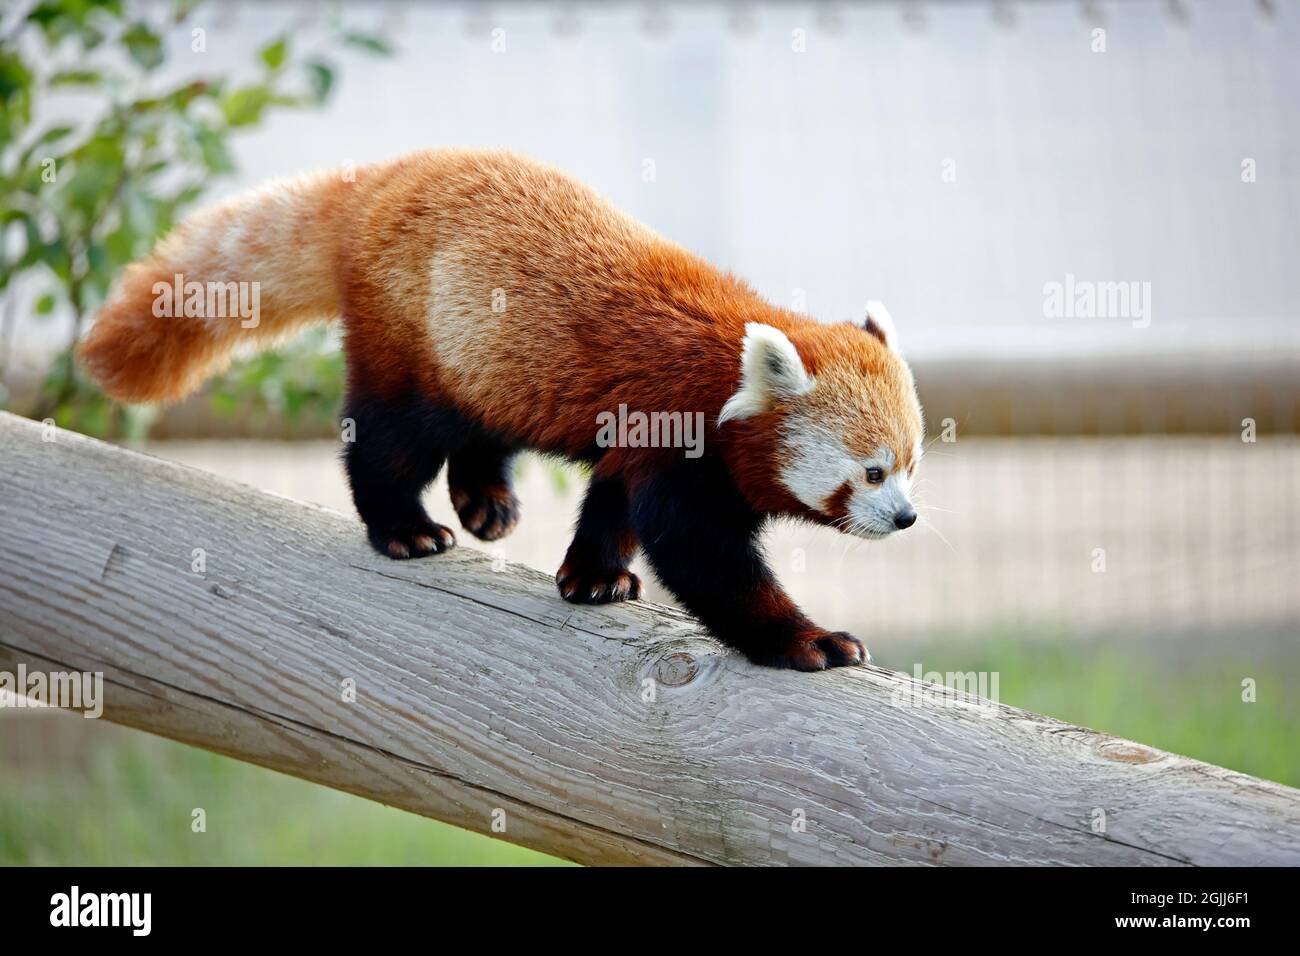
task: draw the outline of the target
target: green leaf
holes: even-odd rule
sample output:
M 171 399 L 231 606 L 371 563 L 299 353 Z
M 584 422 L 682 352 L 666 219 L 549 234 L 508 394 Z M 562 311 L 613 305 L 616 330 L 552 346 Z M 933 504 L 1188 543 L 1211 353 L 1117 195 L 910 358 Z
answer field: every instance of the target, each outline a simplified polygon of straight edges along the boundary
M 56 141 L 65 137 L 75 131 L 75 127 L 68 125 L 52 127 L 48 129 L 38 137 L 33 146 L 45 145 Z
M 395 50 L 388 41 L 378 36 L 352 31 L 343 34 L 342 40 L 344 44 L 362 49 L 368 52 L 384 56 L 391 56 Z
M 97 48 L 106 38 L 104 33 L 92 27 L 86 27 L 79 31 L 82 44 L 87 51 Z
M 135 236 L 139 236 L 144 241 L 152 241 L 158 235 L 157 222 L 159 202 L 141 187 L 141 182 L 128 183 L 124 190 L 125 210 L 123 225 L 129 228 Z
M 314 100 L 319 104 L 325 101 L 332 90 L 334 82 L 334 71 L 326 63 L 319 61 L 311 61 L 306 66 Z
M 29 232 L 27 249 L 18 263 L 17 271 L 21 271 L 34 265 L 41 264 L 47 267 L 60 279 L 66 281 L 71 277 L 72 262 L 66 243 L 61 237 L 48 242 L 41 241 L 38 234 L 34 242 Z
M 111 278 L 112 264 L 109 251 L 105 245 L 98 243 L 93 243 L 88 246 L 86 252 L 89 269 L 85 284 L 87 288 L 82 294 L 85 300 L 87 291 L 92 294 L 89 298 L 102 299 L 107 290 Z
M 124 15 L 124 6 L 121 0 L 88 0 L 89 6 L 110 14 L 119 19 Z
M 6 144 L 16 138 L 18 132 L 30 122 L 32 74 L 18 54 L 10 49 L 0 48 L 0 145 Z
M 104 78 L 103 74 L 94 70 L 65 70 L 53 74 L 48 81 L 49 87 L 57 87 L 91 85 L 97 85 L 103 82 Z
M 182 112 L 196 99 L 209 93 L 212 85 L 205 81 L 199 80 L 186 83 L 162 96 L 136 100 L 130 104 L 130 109 L 137 113 L 148 113 L 163 110 Z
M 129 263 L 135 257 L 137 233 L 127 223 L 111 232 L 104 238 L 103 247 L 107 254 L 107 266 L 112 267 Z
M 74 126 L 56 126 L 45 131 L 21 154 L 18 164 L 19 168 L 26 167 L 31 158 L 39 152 L 43 146 L 48 146 L 69 135 L 76 130 Z
M 262 48 L 260 55 L 262 62 L 273 71 L 278 70 L 282 67 L 287 57 L 288 49 L 288 41 L 286 37 L 282 37 Z
M 209 171 L 216 174 L 233 172 L 236 167 L 231 153 L 222 135 L 206 127 L 199 127 L 195 132 L 195 140 L 199 148 L 202 162 Z
M 89 220 L 105 205 L 113 201 L 117 184 L 124 174 L 125 144 L 120 137 L 101 132 L 69 154 L 73 164 L 73 172 L 65 187 L 68 200 Z
M 121 35 L 131 59 L 146 70 L 151 70 L 162 64 L 164 57 L 163 45 L 160 37 L 146 24 L 137 22 Z
M 169 218 L 177 210 L 183 210 L 197 201 L 206 189 L 206 183 L 195 183 L 179 190 L 169 199 L 164 204 Z
M 31 10 L 27 17 L 28 22 L 35 23 L 44 33 L 48 42 L 55 43 L 64 36 L 68 28 L 61 9 L 62 5 L 58 0 L 45 0 Z
M 0 103 L 7 104 L 19 97 L 25 97 L 29 94 L 32 83 L 32 74 L 18 54 L 12 50 L 0 48 Z
M 68 307 L 86 315 L 99 304 L 124 265 L 145 253 L 209 187 L 213 178 L 236 169 L 229 145 L 236 130 L 256 127 L 279 107 L 300 108 L 319 105 L 332 95 L 339 79 L 329 51 L 300 59 L 296 34 L 285 33 L 253 48 L 260 74 L 242 86 L 237 74 L 224 70 L 203 79 L 158 85 L 149 74 L 166 65 L 168 32 L 201 0 L 167 0 L 167 9 L 146 15 L 124 0 L 25 0 L 16 16 L 17 42 L 0 42 L 0 225 L 15 243 L 0 263 L 0 288 L 22 277 L 35 277 L 37 314 L 46 315 Z M 342 393 L 343 360 L 336 344 L 327 348 L 320 339 L 307 339 L 283 355 L 270 354 L 228 372 L 213 403 L 242 413 L 332 419 Z M 59 420 L 93 432 L 120 431 L 130 423 L 73 367 L 67 350 L 55 363 L 43 399 Z M 85 113 L 90 122 L 60 126 L 47 123 L 44 97 L 63 88 L 94 101 Z M 345 30 L 336 20 L 328 27 L 336 44 L 386 57 L 394 45 L 381 35 Z M 45 55 L 60 62 L 44 76 L 30 64 Z M 114 48 L 103 65 L 88 54 L 96 46 Z M 43 162 L 55 163 L 57 180 L 45 182 Z
M 224 96 L 221 101 L 222 112 L 229 126 L 238 127 L 252 125 L 260 121 L 263 111 L 271 101 L 273 95 L 270 89 L 262 84 L 235 90 Z
M 202 4 L 203 0 L 173 0 L 173 18 L 175 22 L 180 22 L 184 19 L 196 8 Z

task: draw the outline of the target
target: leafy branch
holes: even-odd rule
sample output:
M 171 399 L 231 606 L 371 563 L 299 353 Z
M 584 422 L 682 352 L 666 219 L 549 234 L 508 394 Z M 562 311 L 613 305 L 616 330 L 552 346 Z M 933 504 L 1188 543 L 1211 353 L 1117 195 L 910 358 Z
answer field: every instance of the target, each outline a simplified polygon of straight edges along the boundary
M 213 182 L 236 171 L 230 139 L 263 123 L 274 110 L 318 108 L 331 96 L 336 72 L 327 51 L 344 46 L 383 55 L 391 51 L 385 40 L 332 25 L 323 51 L 294 55 L 302 31 L 293 29 L 256 50 L 252 77 L 204 76 L 166 85 L 159 72 L 170 56 L 183 57 L 183 39 L 196 60 L 206 51 L 206 30 L 192 21 L 202 3 L 188 0 L 129 14 L 121 0 L 41 0 L 7 22 L 0 34 L 0 295 L 5 323 L 14 321 L 13 296 L 17 285 L 36 290 L 35 314 L 71 316 L 68 340 L 52 361 L 31 413 L 93 434 L 130 428 L 132 411 L 117 409 L 76 369 L 71 350 L 120 269 L 141 256 L 199 200 Z M 73 124 L 48 121 L 61 94 L 91 98 L 95 105 L 90 119 Z M 12 329 L 0 330 L 0 349 L 10 340 Z M 220 404 L 230 405 L 229 389 Z

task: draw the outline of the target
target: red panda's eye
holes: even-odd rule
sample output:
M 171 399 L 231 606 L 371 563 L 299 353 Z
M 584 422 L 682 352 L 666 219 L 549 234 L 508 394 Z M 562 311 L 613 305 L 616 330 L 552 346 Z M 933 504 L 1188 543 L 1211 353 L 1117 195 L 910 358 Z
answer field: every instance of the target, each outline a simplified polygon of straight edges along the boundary
M 884 479 L 884 474 L 882 469 L 878 467 L 870 467 L 866 469 L 866 474 L 868 482 L 872 484 L 880 484 Z

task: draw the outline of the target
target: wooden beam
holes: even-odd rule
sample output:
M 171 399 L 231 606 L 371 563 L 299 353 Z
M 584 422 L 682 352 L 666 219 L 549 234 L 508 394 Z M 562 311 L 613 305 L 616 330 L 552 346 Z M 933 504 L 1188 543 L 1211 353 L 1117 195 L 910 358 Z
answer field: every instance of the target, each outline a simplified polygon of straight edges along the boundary
M 1300 864 L 1300 791 L 919 682 L 873 666 L 811 675 L 756 668 L 718 645 L 679 611 L 643 603 L 589 609 L 560 602 L 548 574 L 494 561 L 466 547 L 429 559 L 395 563 L 370 552 L 356 520 L 63 431 L 0 413 L 0 670 L 102 671 L 109 719 L 574 860 L 596 864 Z

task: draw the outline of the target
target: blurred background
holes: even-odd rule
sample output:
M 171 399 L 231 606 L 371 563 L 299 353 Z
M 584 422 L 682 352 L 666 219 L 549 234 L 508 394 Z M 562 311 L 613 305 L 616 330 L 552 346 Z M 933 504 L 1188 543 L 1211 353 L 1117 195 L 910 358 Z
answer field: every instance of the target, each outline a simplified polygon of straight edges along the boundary
M 0 397 L 5 407 L 351 514 L 336 447 L 343 364 L 334 337 L 320 333 L 235 367 L 195 399 L 171 409 L 114 408 L 81 377 L 67 356 L 117 272 L 188 211 L 268 178 L 450 144 L 509 147 L 565 168 L 668 237 L 748 279 L 771 300 L 830 322 L 861 316 L 868 298 L 888 303 L 919 384 L 931 443 L 920 473 L 921 525 L 886 542 L 860 542 L 820 529 L 779 525 L 767 543 L 782 582 L 818 621 L 862 636 L 881 664 L 908 672 L 996 672 L 1000 700 L 1288 784 L 1300 783 L 1300 306 L 1300 2 L 1155 0 L 796 3 L 149 3 L 48 0 L 7 3 L 0 24 Z M 0 863 L 549 863 L 547 857 L 169 742 L 67 715 L 0 707 Z M 519 465 L 524 522 L 492 551 L 549 571 L 559 565 L 585 478 L 556 464 L 528 458 Z M 197 836 L 188 827 L 193 806 L 234 824 Z M 428 493 L 433 516 L 451 517 L 442 482 Z

